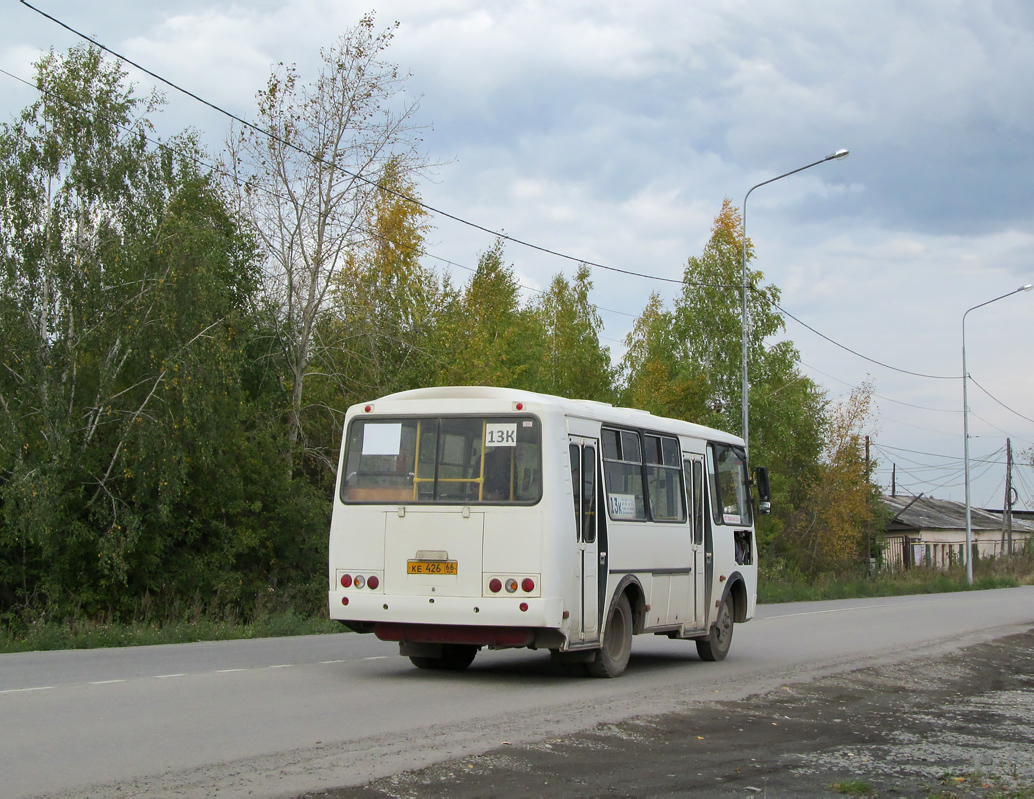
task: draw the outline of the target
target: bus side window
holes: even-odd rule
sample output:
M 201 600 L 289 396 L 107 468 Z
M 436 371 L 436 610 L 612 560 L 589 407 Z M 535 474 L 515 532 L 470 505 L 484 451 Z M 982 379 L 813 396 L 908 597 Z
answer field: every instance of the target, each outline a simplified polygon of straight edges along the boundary
M 647 520 L 643 478 L 642 456 L 638 433 L 632 431 L 603 429 L 602 435 L 604 458 L 604 474 L 607 492 L 607 501 L 610 518 L 617 520 L 642 521 Z
M 678 439 L 648 435 L 643 438 L 646 443 L 645 467 L 647 476 L 647 490 L 650 508 L 650 518 L 655 521 L 683 523 L 686 519 L 686 512 L 679 457 Z
M 586 543 L 593 543 L 596 538 L 595 516 L 596 452 L 593 446 L 584 446 L 582 453 L 582 541 Z

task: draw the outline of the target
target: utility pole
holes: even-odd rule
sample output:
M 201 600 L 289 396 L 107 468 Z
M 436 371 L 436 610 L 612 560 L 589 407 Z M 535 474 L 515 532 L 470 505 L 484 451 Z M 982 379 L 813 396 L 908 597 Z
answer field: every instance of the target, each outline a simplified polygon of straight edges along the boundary
M 866 513 L 866 545 L 865 558 L 866 572 L 867 576 L 872 576 L 872 559 L 871 536 L 871 513 Z M 865 467 L 867 495 L 866 497 L 867 505 L 871 502 L 871 488 L 869 484 L 870 478 L 870 438 L 867 434 L 865 437 Z
M 1007 471 L 1005 485 L 1005 493 L 1003 503 L 1003 511 L 1001 545 L 1001 551 L 1003 556 L 1007 554 L 1011 555 L 1013 547 L 1012 520 L 1013 489 L 1011 484 L 1012 456 L 1011 439 L 1007 439 Z

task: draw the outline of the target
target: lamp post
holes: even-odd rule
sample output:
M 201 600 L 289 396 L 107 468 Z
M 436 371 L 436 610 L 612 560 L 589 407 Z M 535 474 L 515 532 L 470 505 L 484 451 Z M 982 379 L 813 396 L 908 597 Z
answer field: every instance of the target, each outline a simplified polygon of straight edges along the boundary
M 746 222 L 747 216 L 747 201 L 751 193 L 758 188 L 831 160 L 839 160 L 848 156 L 849 150 L 839 149 L 824 158 L 755 185 L 746 193 L 742 208 L 742 278 L 741 317 L 742 339 L 742 374 L 741 409 L 742 415 L 741 434 L 745 444 L 745 449 L 749 455 L 748 380 L 748 363 L 747 284 Z
M 966 316 L 972 311 L 1018 293 L 1031 291 L 1034 285 L 1026 284 L 1017 289 L 972 307 L 963 314 L 962 321 L 962 349 L 964 424 L 964 473 L 965 495 L 966 537 L 966 562 L 967 582 L 973 584 L 971 505 L 969 451 L 968 398 L 968 373 L 966 360 L 965 331 Z

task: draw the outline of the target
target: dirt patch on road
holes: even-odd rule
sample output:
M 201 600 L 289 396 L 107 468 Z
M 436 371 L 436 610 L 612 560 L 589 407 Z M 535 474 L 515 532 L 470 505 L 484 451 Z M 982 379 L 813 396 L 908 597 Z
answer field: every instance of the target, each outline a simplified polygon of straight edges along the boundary
M 1034 628 L 1029 632 L 965 648 L 952 654 L 851 671 L 732 702 L 704 704 L 690 711 L 630 719 L 576 734 L 525 744 L 499 747 L 480 755 L 458 758 L 423 769 L 380 779 L 360 787 L 305 795 L 343 799 L 382 797 L 678 796 L 692 794 L 790 795 L 967 796 L 1034 796 Z

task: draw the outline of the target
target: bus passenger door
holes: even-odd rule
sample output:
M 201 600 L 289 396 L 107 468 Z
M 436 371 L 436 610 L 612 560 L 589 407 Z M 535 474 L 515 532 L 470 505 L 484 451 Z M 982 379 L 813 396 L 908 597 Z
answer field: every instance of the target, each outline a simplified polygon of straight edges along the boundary
M 599 555 L 597 501 L 597 456 L 598 442 L 594 439 L 573 436 L 569 438 L 578 560 L 577 570 L 580 593 L 579 607 L 580 617 L 579 624 L 580 642 L 587 642 L 599 640 Z
M 706 621 L 705 575 L 704 516 L 703 457 L 698 455 L 692 455 L 684 458 L 684 469 L 687 486 L 688 503 L 692 534 L 692 563 L 693 577 L 692 582 L 694 627 L 703 627 Z

